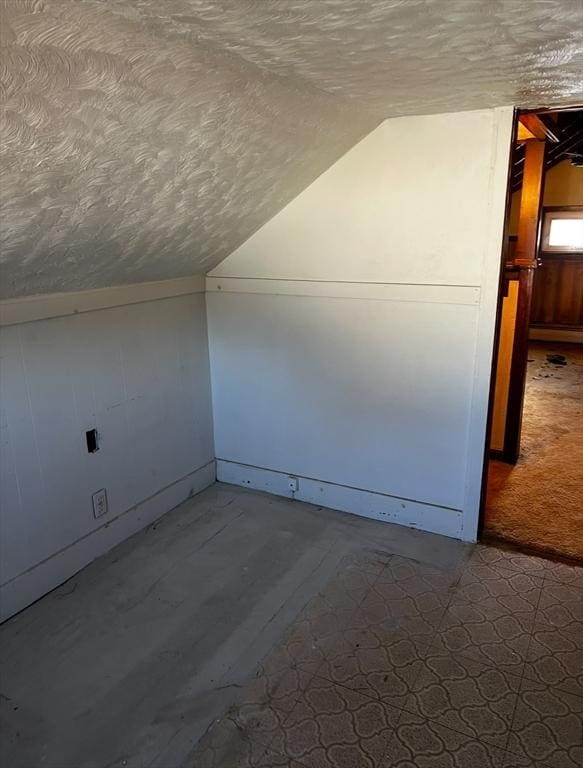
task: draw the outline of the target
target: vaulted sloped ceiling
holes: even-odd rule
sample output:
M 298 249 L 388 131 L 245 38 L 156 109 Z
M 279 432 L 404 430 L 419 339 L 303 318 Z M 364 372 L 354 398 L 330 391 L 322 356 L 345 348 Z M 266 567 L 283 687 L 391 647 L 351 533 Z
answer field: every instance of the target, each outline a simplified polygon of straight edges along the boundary
M 583 3 L 579 0 L 174 0 L 2 0 L 2 121 L 0 128 L 2 162 L 0 239 L 1 253 L 1 294 L 6 297 L 107 286 L 187 275 L 211 269 L 384 117 L 406 114 L 451 111 L 515 103 L 525 107 L 583 101 Z

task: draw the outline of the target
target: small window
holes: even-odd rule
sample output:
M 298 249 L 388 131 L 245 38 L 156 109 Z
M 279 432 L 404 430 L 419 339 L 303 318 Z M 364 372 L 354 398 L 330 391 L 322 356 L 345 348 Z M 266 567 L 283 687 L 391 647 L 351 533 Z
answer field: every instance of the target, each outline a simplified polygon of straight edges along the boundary
M 547 209 L 544 214 L 541 250 L 544 252 L 583 253 L 583 208 Z

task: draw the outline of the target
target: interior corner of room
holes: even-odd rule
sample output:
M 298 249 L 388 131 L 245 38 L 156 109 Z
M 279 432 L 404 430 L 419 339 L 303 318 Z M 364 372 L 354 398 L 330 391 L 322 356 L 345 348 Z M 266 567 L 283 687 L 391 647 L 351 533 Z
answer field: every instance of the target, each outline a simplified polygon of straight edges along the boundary
M 182 278 L 115 288 L 8 299 L 2 303 L 3 403 L 2 606 L 6 617 L 41 596 L 98 555 L 216 479 L 468 541 L 476 541 L 493 331 L 513 108 L 508 107 L 384 120 L 209 273 L 206 278 Z M 96 429 L 98 449 L 88 452 L 87 433 Z M 418 210 L 424 210 L 425 227 L 417 227 Z
M 520 179 L 544 157 L 547 166 L 540 224 L 535 202 L 535 241 L 545 229 L 544 217 L 560 218 L 580 211 L 582 170 L 571 162 L 579 131 L 576 111 L 545 115 L 541 125 L 554 122 L 557 141 L 519 138 L 512 154 L 511 202 L 506 210 L 508 164 L 514 123 L 512 107 L 384 120 L 207 274 L 107 288 L 9 298 L 1 302 L 3 361 L 2 603 L 5 617 L 20 609 L 214 479 L 473 542 L 479 536 L 484 452 L 501 251 L 505 254 L 491 448 L 501 457 L 500 436 L 508 426 L 508 403 L 519 282 L 515 249 L 522 216 Z M 534 281 L 529 343 L 570 344 L 572 359 L 581 330 L 581 255 L 552 250 L 540 254 L 541 267 L 525 271 Z M 424 210 L 424 228 L 415 225 L 419 210 Z M 506 216 L 509 243 L 501 241 Z

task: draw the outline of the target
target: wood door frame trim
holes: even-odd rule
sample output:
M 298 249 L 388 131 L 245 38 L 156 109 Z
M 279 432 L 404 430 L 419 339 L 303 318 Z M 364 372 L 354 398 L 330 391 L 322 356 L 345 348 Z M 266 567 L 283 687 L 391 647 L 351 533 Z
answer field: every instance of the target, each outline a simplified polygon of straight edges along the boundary
M 526 380 L 526 370 L 528 355 L 528 334 L 534 284 L 534 268 L 526 267 L 520 269 L 519 277 L 518 300 L 514 340 L 512 353 L 504 437 L 503 460 L 511 464 L 516 464 L 519 456 L 522 419 Z M 517 339 L 516 329 L 524 331 L 522 339 Z
M 512 198 L 512 179 L 513 163 L 519 119 L 521 112 L 518 108 L 514 108 L 512 130 L 512 143 L 508 161 L 505 211 L 498 283 L 498 296 L 496 310 L 496 317 L 492 351 L 489 392 L 483 458 L 482 477 L 478 515 L 477 540 L 481 539 L 484 530 L 488 472 L 490 457 L 490 446 L 493 418 L 494 399 L 499 348 L 504 291 L 505 265 L 509 244 Z
M 521 202 L 517 253 L 520 248 L 515 264 L 519 265 L 519 284 L 506 414 L 503 451 L 506 462 L 515 464 L 519 458 L 522 420 L 526 382 L 530 320 L 534 285 L 534 275 L 540 247 L 542 228 L 542 216 L 545 176 L 545 160 L 548 146 L 546 142 L 533 140 L 527 145 Z M 524 197 L 524 182 L 529 184 L 526 190 L 526 205 Z

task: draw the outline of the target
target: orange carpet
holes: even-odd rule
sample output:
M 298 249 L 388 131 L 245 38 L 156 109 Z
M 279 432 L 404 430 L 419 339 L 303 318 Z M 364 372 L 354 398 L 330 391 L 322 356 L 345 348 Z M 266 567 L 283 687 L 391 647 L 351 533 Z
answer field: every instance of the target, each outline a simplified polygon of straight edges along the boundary
M 490 460 L 486 509 L 485 534 L 523 545 L 539 551 L 583 560 L 583 344 L 554 344 L 538 342 L 530 346 L 520 458 L 515 466 Z M 553 365 L 547 361 L 547 354 L 564 354 L 568 365 Z

